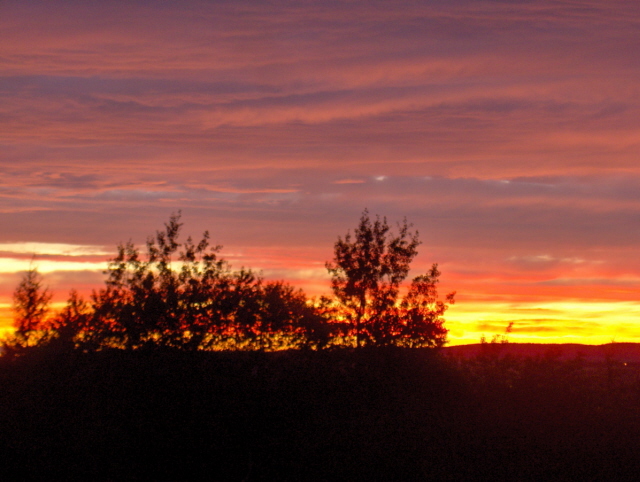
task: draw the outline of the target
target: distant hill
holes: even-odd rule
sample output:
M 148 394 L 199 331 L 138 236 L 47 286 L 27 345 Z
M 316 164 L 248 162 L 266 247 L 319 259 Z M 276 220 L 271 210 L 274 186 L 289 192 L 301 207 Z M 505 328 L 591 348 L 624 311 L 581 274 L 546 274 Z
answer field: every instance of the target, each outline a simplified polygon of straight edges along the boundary
M 490 344 L 486 345 L 478 344 L 461 345 L 442 348 L 445 355 L 467 358 L 472 358 L 478 355 L 485 349 L 496 350 L 501 356 L 508 355 L 522 357 L 553 357 L 562 360 L 568 360 L 580 357 L 586 361 L 595 362 L 605 362 L 609 356 L 611 360 L 622 363 L 640 363 L 640 343 L 612 343 L 601 345 L 567 344 L 507 343 L 505 344 Z

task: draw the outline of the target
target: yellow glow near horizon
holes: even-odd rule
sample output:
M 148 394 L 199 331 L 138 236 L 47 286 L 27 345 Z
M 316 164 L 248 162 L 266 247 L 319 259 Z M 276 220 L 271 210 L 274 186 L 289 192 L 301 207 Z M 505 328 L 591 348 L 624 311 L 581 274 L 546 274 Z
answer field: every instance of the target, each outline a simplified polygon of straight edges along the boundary
M 12 306 L 10 303 L 0 303 L 0 337 L 1 337 L 10 332 L 13 331 L 12 323 L 13 319 Z
M 453 306 L 448 313 L 446 325 L 449 329 L 450 345 L 477 343 L 483 335 L 489 339 L 495 335 L 503 335 L 509 323 L 513 322 L 512 332 L 508 336 L 510 341 L 526 343 L 567 343 L 598 344 L 609 343 L 613 340 L 620 342 L 640 342 L 640 302 L 618 301 L 589 301 L 573 300 L 536 303 L 519 303 L 475 302 Z
M 503 335 L 510 322 L 514 323 L 512 332 L 508 336 L 509 341 L 519 343 L 571 343 L 600 345 L 612 342 L 640 342 L 640 302 L 614 302 L 561 301 L 530 304 L 483 302 L 466 303 L 466 306 L 454 305 L 447 313 L 445 326 L 450 330 L 448 346 L 478 343 L 483 335 L 489 340 L 495 335 Z M 10 303 L 0 303 L 0 335 L 12 331 L 12 312 Z M 59 301 L 51 305 L 53 310 L 60 310 L 65 302 Z

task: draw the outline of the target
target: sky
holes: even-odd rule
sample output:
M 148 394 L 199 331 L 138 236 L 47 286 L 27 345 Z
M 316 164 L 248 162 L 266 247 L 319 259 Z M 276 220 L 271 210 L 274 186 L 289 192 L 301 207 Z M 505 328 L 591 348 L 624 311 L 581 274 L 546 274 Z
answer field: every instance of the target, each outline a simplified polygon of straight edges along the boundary
M 502 332 L 513 321 L 511 341 L 602 343 L 640 340 L 640 3 L 620 0 L 510 1 L 497 0 L 371 1 L 98 1 L 22 2 L 1 0 L 0 13 L 0 330 L 11 328 L 11 294 L 32 262 L 60 304 L 72 287 L 86 295 L 103 284 L 106 264 L 120 242 L 132 241 L 140 246 L 175 213 L 181 210 L 184 234 L 197 237 L 206 229 L 234 267 L 253 267 L 269 279 L 284 279 L 314 295 L 331 293 L 325 262 L 332 259 L 334 241 L 356 227 L 364 208 L 394 224 L 405 217 L 419 232 L 422 244 L 410 275 L 424 273 L 435 261 L 442 272 L 440 294 L 456 290 L 456 303 L 446 314 L 451 344 L 473 343 Z

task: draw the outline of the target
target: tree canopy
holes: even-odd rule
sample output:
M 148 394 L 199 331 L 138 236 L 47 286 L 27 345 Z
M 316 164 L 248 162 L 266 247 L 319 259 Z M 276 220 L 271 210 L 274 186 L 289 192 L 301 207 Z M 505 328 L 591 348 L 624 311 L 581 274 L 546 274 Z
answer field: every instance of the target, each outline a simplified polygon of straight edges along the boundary
M 401 285 L 408 275 L 412 261 L 418 253 L 417 248 L 420 243 L 418 235 L 405 220 L 398 226 L 398 233 L 393 235 L 385 217 L 381 220 L 378 215 L 373 222 L 366 208 L 352 237 L 349 231 L 344 238 L 339 237 L 334 246 L 334 261 L 325 264 L 332 278 L 331 284 L 334 294 L 341 307 L 341 312 L 349 324 L 351 336 L 355 338 L 355 346 L 392 344 L 415 346 L 442 346 L 446 341 L 446 331 L 442 317 L 449 304 L 454 303 L 454 293 L 447 295 L 446 302 L 438 300 L 437 285 L 440 274 L 435 263 L 429 272 L 414 278 L 405 297 L 399 300 Z
M 29 340 L 35 338 L 35 334 L 39 331 L 44 324 L 52 296 L 48 288 L 43 286 L 42 277 L 32 264 L 15 290 L 13 296 L 13 308 L 15 317 L 14 321 L 16 330 L 15 335 L 18 342 L 28 344 Z

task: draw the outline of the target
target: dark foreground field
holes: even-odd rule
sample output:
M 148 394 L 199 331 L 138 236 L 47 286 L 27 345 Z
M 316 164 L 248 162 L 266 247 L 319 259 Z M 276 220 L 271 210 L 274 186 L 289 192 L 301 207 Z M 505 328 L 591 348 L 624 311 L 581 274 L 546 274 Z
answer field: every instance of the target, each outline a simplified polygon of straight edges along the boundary
M 635 480 L 640 472 L 640 369 L 609 356 L 604 362 L 563 358 L 552 352 L 527 358 L 486 350 L 471 357 L 443 356 L 428 350 L 374 349 L 341 351 L 260 353 L 102 352 L 91 354 L 58 354 L 39 352 L 11 361 L 0 358 L 0 466 L 5 474 L 22 474 L 13 480 L 482 480 Z

